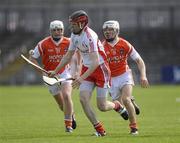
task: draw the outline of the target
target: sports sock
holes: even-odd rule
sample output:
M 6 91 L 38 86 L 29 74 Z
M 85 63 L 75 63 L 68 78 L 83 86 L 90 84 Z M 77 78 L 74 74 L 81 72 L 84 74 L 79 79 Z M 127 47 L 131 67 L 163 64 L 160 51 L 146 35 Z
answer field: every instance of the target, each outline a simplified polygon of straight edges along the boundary
M 137 130 L 137 123 L 130 123 L 129 126 L 131 128 L 136 128 Z
M 68 119 L 64 119 L 65 126 L 68 127 L 72 127 L 72 120 Z
M 115 100 L 117 101 L 113 101 L 113 102 L 115 105 L 114 109 L 117 113 L 118 112 L 123 108 L 121 104 L 120 105 L 119 101 Z
M 105 133 L 105 128 L 104 130 L 103 126 L 101 122 L 98 122 L 98 123 L 94 125 L 94 127 L 98 133 L 103 134 Z

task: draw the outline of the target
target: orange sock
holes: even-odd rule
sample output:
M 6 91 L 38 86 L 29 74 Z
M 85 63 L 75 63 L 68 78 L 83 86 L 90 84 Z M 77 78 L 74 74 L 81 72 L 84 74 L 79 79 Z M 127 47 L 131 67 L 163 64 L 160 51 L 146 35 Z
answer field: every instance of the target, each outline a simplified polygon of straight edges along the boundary
M 137 130 L 137 123 L 130 123 L 129 126 L 131 128 L 136 128 Z
M 119 112 L 122 107 L 119 101 L 115 100 L 113 103 L 115 104 L 114 110 L 117 112 Z
M 105 133 L 105 129 L 103 127 L 102 123 L 98 122 L 100 123 L 95 124 L 94 127 L 98 133 L 103 134 Z
M 72 127 L 72 120 L 68 119 L 64 119 L 65 126 L 68 127 Z

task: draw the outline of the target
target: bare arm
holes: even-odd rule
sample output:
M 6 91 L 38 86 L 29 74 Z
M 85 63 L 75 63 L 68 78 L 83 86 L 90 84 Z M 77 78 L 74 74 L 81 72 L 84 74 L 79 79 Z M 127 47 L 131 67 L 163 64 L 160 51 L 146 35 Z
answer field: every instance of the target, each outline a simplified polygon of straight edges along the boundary
M 82 75 L 81 76 L 82 79 L 86 79 L 88 76 L 92 74 L 99 65 L 99 61 L 98 54 L 97 52 L 94 52 L 90 53 L 90 55 L 91 65 L 89 66 L 87 71 Z
M 97 52 L 93 52 L 89 54 L 91 55 L 90 56 L 91 64 L 88 68 L 86 72 L 77 79 L 72 83 L 73 88 L 79 88 L 80 85 L 82 81 L 92 74 L 99 65 L 99 61 L 98 54 Z
M 144 62 L 142 58 L 140 57 L 138 57 L 135 61 L 137 65 L 140 72 L 140 83 L 143 88 L 145 88 L 149 86 L 149 85 L 146 74 L 146 67 Z
M 40 66 L 36 59 L 31 56 L 34 54 L 32 49 L 31 51 L 30 49 L 29 54 L 29 60 L 35 64 L 39 66 Z M 42 71 L 36 68 L 37 72 L 41 74 L 43 74 Z
M 80 75 L 82 67 L 82 59 L 80 54 L 79 51 L 76 51 L 74 55 L 71 60 L 70 64 L 71 70 L 71 74 L 73 78 L 78 78 Z

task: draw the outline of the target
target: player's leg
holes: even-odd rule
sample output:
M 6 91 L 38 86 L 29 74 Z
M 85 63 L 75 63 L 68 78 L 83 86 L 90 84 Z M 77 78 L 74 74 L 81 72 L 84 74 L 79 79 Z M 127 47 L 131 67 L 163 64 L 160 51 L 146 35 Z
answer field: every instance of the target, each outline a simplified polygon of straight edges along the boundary
M 86 115 L 92 124 L 94 124 L 98 122 L 96 118 L 96 116 L 91 106 L 90 99 L 91 101 L 92 92 L 94 88 L 94 83 L 92 82 L 87 81 L 83 81 L 83 82 L 80 86 L 80 102 Z
M 66 81 L 62 82 L 62 83 L 60 87 L 63 97 L 64 101 L 64 113 L 65 125 L 66 127 L 70 126 L 70 124 L 72 128 L 69 128 L 71 133 L 72 129 L 75 129 L 77 125 L 76 124 L 75 115 L 73 105 L 72 96 L 71 98 L 72 94 L 72 84 L 71 86 L 72 81 Z M 59 75 L 59 78 L 70 78 L 71 76 L 70 71 L 69 73 L 69 69 L 66 69 L 64 72 Z M 67 130 L 65 131 L 68 131 L 68 129 L 66 128 Z
M 131 101 L 135 109 L 136 115 L 139 115 L 140 113 L 140 108 L 135 101 L 135 100 L 134 96 L 131 96 Z
M 55 100 L 60 108 L 64 113 L 64 116 L 65 114 L 65 112 L 64 112 L 65 108 L 64 98 L 62 93 L 60 89 L 60 86 L 57 84 L 56 84 L 52 86 L 48 86 L 49 90 L 49 91 L 53 96 Z M 73 123 L 72 127 L 74 128 L 72 129 L 76 128 L 76 123 L 74 119 Z M 74 114 L 73 116 L 71 112 L 71 117 L 72 115 L 71 119 L 72 121 Z M 71 83 L 70 85 L 70 86 L 72 90 Z M 67 101 L 67 98 L 66 99 Z
M 61 92 L 58 94 L 53 96 L 59 107 L 63 112 L 63 110 L 64 100 Z M 75 117 L 75 114 L 73 110 L 72 119 L 72 128 L 75 129 L 76 129 L 77 125 Z
M 59 107 L 61 111 L 63 111 L 64 101 L 62 94 L 58 85 L 56 84 L 52 86 L 47 85 L 48 88 L 50 93 L 54 98 Z
M 116 104 L 112 102 L 107 100 L 107 97 L 108 89 L 106 88 L 97 87 L 97 106 L 99 110 L 104 112 L 107 111 L 114 109 L 115 107 L 116 106 L 120 107 L 120 106 L 117 101 L 117 105 L 115 105 Z
M 64 112 L 64 108 L 65 110 L 64 105 L 64 100 L 63 95 L 58 84 L 56 84 L 52 86 L 48 86 L 49 90 L 49 91 L 53 96 L 58 105 L 63 112 Z
M 58 93 L 60 94 L 54 96 L 55 99 L 61 110 L 63 111 L 63 101 L 64 103 L 62 93 Z M 75 129 L 76 129 L 77 125 L 75 117 L 75 114 L 73 110 L 72 119 L 72 128 Z
M 59 93 L 53 96 L 56 102 L 61 110 L 62 111 L 63 111 L 63 107 L 64 103 L 63 97 L 61 92 L 59 92 Z
M 84 112 L 89 120 L 92 124 L 94 128 L 95 128 L 97 132 L 96 133 L 97 136 L 103 136 L 105 135 L 105 131 L 102 124 L 97 118 L 95 113 L 91 105 L 90 101 L 92 94 L 92 92 L 94 88 L 94 83 L 92 82 L 87 81 L 83 81 L 83 82 L 80 86 L 80 101 L 83 108 Z
M 107 100 L 108 89 L 106 88 L 97 87 L 97 105 L 100 111 L 104 111 L 102 112 L 108 111 L 113 109 L 117 112 L 120 113 L 121 116 L 126 120 L 128 120 L 128 114 L 126 110 L 119 101 L 116 100 L 112 102 Z
M 71 82 L 63 82 L 61 85 L 61 91 L 63 96 L 64 102 L 64 118 L 66 130 L 68 132 L 72 132 L 73 128 L 72 127 L 72 122 L 73 108 L 73 104 L 71 96 L 72 89 Z
M 53 96 L 58 105 L 60 109 L 64 112 L 63 109 L 64 101 L 63 97 L 62 92 L 57 93 L 59 94 Z M 72 117 L 72 128 L 75 129 L 76 129 L 77 125 L 75 117 L 75 114 L 73 110 Z
M 138 131 L 136 118 L 135 109 L 131 101 L 132 90 L 133 86 L 131 84 L 127 84 L 123 86 L 121 90 L 122 95 L 119 97 L 123 99 L 122 100 L 125 106 L 128 111 L 130 124 L 129 125 L 129 126 L 131 130 L 131 134 L 138 134 Z

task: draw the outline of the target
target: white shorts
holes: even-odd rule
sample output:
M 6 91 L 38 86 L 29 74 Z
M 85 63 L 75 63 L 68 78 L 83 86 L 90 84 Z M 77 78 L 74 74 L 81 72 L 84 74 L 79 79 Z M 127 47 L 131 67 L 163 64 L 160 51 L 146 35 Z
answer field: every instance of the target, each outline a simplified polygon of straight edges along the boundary
M 96 92 L 97 98 L 102 98 L 107 97 L 108 91 L 109 88 L 105 88 L 99 87 L 94 84 L 96 83 L 84 80 L 81 84 L 80 87 L 80 93 L 82 91 L 86 91 L 92 93 L 96 86 L 96 88 Z
M 114 100 L 118 99 L 121 94 L 121 90 L 123 86 L 129 84 L 134 85 L 134 82 L 131 70 L 130 69 L 121 75 L 120 76 L 112 77 L 112 86 L 110 88 L 110 93 L 113 100 Z
M 51 86 L 47 85 L 50 93 L 54 96 L 58 94 L 59 94 L 59 93 L 61 89 L 60 85 L 59 84 L 55 84 Z M 69 69 L 65 69 L 63 73 L 60 74 L 56 77 L 63 78 L 70 78 L 71 77 L 70 70 Z M 69 83 L 71 86 L 72 81 L 70 80 L 62 82 L 62 84 L 67 83 Z

